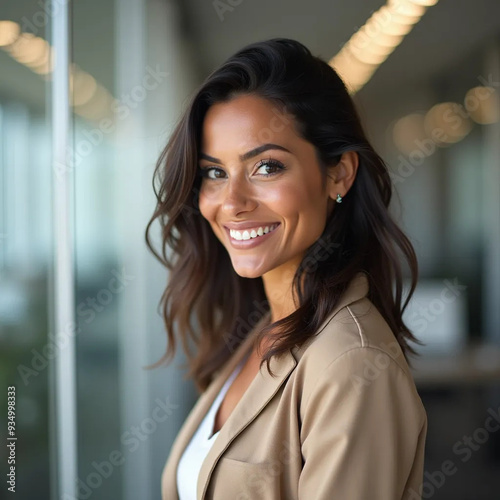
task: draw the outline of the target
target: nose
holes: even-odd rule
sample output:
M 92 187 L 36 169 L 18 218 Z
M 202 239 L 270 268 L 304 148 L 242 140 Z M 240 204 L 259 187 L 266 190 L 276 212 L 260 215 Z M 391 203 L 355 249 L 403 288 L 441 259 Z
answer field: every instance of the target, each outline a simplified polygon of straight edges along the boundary
M 221 208 L 226 214 L 231 217 L 236 215 L 241 212 L 253 210 L 257 205 L 257 203 L 253 187 L 250 182 L 243 176 L 233 176 L 227 180 L 223 189 Z

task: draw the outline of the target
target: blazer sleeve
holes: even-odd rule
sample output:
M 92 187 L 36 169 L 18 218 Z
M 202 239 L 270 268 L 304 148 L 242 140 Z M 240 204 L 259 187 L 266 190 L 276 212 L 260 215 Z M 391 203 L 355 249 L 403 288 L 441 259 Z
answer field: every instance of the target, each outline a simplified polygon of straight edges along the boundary
M 423 458 L 427 424 L 427 416 L 412 379 L 390 355 L 380 349 L 366 346 L 351 349 L 332 362 L 320 373 L 304 403 L 301 430 L 301 441 L 303 464 L 298 486 L 298 500 L 330 500 L 335 498 L 354 500 L 411 500 L 420 499 L 420 485 L 423 478 Z

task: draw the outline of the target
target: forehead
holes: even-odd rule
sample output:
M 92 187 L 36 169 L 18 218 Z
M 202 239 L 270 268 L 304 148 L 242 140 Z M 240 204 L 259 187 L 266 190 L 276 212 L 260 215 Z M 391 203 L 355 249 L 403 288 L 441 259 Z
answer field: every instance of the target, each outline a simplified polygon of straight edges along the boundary
M 294 129 L 293 116 L 281 111 L 275 103 L 254 95 L 237 96 L 230 101 L 214 104 L 208 110 L 205 116 L 202 129 L 202 148 L 205 153 L 209 148 L 214 154 L 216 149 L 220 152 L 235 149 L 240 150 L 246 150 L 259 144 L 268 142 L 279 143 L 284 142 L 289 143 L 298 137 Z

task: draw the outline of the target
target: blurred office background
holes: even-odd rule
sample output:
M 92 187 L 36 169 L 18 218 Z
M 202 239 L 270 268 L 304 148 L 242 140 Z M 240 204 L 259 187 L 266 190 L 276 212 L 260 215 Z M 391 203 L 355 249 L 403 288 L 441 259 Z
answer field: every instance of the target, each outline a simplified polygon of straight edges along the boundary
M 159 500 L 160 475 L 174 438 L 197 397 L 192 382 L 183 379 L 181 352 L 171 366 L 148 371 L 142 368 L 158 360 L 167 344 L 157 306 L 168 276 L 144 246 L 144 229 L 154 206 L 151 178 L 155 162 L 189 96 L 204 77 L 232 53 L 249 42 L 279 36 L 295 38 L 335 66 L 349 84 L 372 143 L 388 163 L 396 187 L 393 210 L 415 246 L 420 264 L 420 284 L 405 315 L 416 335 L 426 343 L 412 369 L 429 418 L 423 498 L 463 500 L 500 499 L 500 317 L 500 3 L 496 0 L 401 0 L 398 4 L 382 0 L 290 1 L 115 0 L 78 2 L 17 0 L 0 5 L 0 323 L 1 439 L 6 443 L 7 386 L 16 386 L 16 490 L 18 499 L 90 498 L 95 499 Z M 59 85 L 67 73 L 70 78 L 69 106 Z M 74 317 L 76 327 L 63 321 Z

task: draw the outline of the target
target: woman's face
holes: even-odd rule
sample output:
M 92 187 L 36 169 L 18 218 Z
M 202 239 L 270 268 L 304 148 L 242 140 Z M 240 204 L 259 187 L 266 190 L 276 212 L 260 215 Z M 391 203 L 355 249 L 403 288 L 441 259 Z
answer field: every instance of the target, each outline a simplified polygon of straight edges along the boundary
M 216 104 L 210 107 L 203 122 L 201 151 L 199 157 L 203 176 L 199 196 L 199 205 L 202 216 L 209 222 L 215 234 L 227 250 L 236 273 L 242 277 L 255 278 L 284 265 L 299 264 L 307 248 L 317 241 L 324 229 L 327 217 L 334 204 L 330 196 L 332 179 L 323 182 L 314 146 L 297 135 L 290 115 L 280 113 L 272 103 L 254 95 L 238 96 L 229 102 Z

